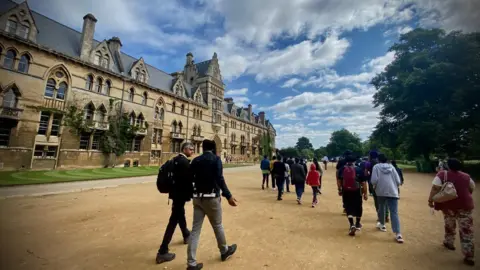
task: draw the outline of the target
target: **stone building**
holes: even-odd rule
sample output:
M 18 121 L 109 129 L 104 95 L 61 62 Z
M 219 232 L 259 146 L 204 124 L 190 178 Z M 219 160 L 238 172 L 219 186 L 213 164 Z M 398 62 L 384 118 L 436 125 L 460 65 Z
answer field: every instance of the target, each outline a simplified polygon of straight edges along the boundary
M 151 165 L 160 164 L 178 151 L 182 142 L 190 141 L 195 144 L 197 153 L 201 152 L 201 142 L 205 139 L 215 140 L 218 152 L 223 158 L 232 156 L 234 160 L 246 160 L 257 158 L 262 152 L 260 138 L 267 134 L 272 138 L 272 149 L 274 149 L 276 131 L 266 117 L 264 112 L 254 113 L 250 104 L 247 108 L 237 107 L 232 99 L 224 97 L 225 85 L 222 80 L 217 54 L 207 61 L 195 63 L 192 53 L 188 53 L 183 71 L 168 74 L 146 63 L 143 58 L 137 59 L 121 52 L 122 44 L 118 36 L 100 42 L 94 39 L 96 19 L 91 13 L 84 16 L 82 32 L 76 31 L 30 9 L 26 1 L 20 4 L 7 0 L 0 0 L 0 169 L 6 170 L 25 169 L 50 169 L 80 167 L 97 167 L 128 164 Z M 102 134 L 110 129 L 109 119 L 115 110 L 129 116 L 131 126 L 136 126 L 135 133 L 127 152 L 115 159 L 101 151 Z M 83 112 L 83 122 L 91 129 L 74 134 L 65 122 L 65 113 L 73 105 Z

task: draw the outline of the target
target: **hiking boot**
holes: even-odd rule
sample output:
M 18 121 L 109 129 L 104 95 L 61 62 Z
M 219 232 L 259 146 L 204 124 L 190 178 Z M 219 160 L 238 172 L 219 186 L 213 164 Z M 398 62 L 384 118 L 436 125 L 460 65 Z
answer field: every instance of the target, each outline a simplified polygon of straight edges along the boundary
M 227 252 L 223 254 L 221 254 L 221 260 L 224 261 L 228 260 L 236 251 L 237 249 L 237 245 L 235 244 L 231 244 L 233 245 L 229 246 Z
M 445 242 L 443 242 L 444 247 L 448 249 L 454 251 L 452 250 L 456 250 L 455 246 L 451 244 L 449 244 Z
M 187 270 L 199 270 L 203 268 L 203 263 L 199 263 L 195 266 L 189 266 L 188 265 Z
M 467 258 L 464 258 L 464 264 L 471 266 L 474 266 L 475 264 L 474 258 L 469 257 L 465 257 Z
M 159 264 L 166 262 L 167 262 L 171 261 L 175 259 L 175 254 L 173 253 L 167 253 L 163 254 L 157 253 L 156 258 L 156 263 Z
M 356 230 L 357 230 L 355 226 L 351 226 L 349 230 L 349 235 L 351 236 L 355 236 Z

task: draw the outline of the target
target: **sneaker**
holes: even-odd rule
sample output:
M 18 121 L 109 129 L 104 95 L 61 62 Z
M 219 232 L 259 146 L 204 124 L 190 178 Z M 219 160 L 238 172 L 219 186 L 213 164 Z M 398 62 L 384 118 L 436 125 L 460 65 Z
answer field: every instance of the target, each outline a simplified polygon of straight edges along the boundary
M 404 240 L 401 234 L 397 234 L 395 238 L 395 241 L 396 239 L 397 243 L 402 243 L 400 244 L 404 243 Z
M 362 228 L 363 227 L 361 223 L 357 223 L 355 226 L 357 231 L 360 231 Z
M 221 260 L 224 261 L 228 260 L 236 251 L 237 249 L 237 245 L 235 244 L 231 244 L 233 245 L 229 246 L 227 252 L 223 254 L 221 254 Z
M 474 266 L 475 264 L 474 258 L 469 257 L 465 257 L 467 258 L 464 258 L 464 262 L 465 264 L 470 266 Z
M 203 263 L 199 263 L 195 266 L 189 266 L 188 265 L 187 270 L 199 270 L 203 268 Z
M 275 186 L 274 188 L 272 188 L 273 191 L 277 191 L 276 190 Z
M 156 263 L 159 264 L 166 262 L 167 262 L 171 261 L 175 259 L 175 254 L 173 253 L 167 253 L 163 254 L 157 253 L 156 258 Z
M 312 208 L 315 208 L 315 203 L 312 203 Z
M 356 227 L 355 226 L 351 226 L 349 230 L 349 235 L 351 236 L 355 236 L 356 231 Z
M 297 199 L 297 204 L 301 205 L 302 203 L 300 199 Z
M 443 242 L 444 247 L 450 250 L 456 250 L 455 246 L 451 244 L 449 244 L 445 242 Z
M 387 231 L 385 225 L 384 225 L 379 222 L 378 221 L 376 226 L 377 228 L 378 229 L 383 232 L 386 232 Z

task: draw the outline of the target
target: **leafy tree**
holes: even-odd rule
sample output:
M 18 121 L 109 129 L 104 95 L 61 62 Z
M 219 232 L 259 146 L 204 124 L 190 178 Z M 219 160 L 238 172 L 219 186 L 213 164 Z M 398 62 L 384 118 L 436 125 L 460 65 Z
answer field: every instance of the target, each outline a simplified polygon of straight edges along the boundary
M 296 157 L 300 156 L 300 153 L 297 148 L 293 147 L 288 147 L 279 150 L 279 154 L 284 157 Z
M 261 156 L 267 155 L 270 158 L 272 158 L 272 154 L 273 150 L 272 145 L 272 140 L 270 135 L 267 131 L 267 133 L 263 135 L 261 135 L 260 139 L 260 143 L 262 150 Z
M 310 160 L 311 159 L 313 159 L 314 155 L 314 151 L 311 149 L 303 149 L 301 152 L 301 156 Z
M 324 156 L 328 156 L 327 148 L 324 146 L 322 146 L 320 147 L 314 151 L 314 156 L 318 158 L 323 158 Z
M 342 129 L 333 132 L 331 136 L 330 140 L 326 147 L 327 152 L 329 157 L 339 156 L 343 154 L 345 150 L 349 150 L 353 152 L 357 155 L 362 155 L 362 145 L 361 140 L 358 134 L 352 133 L 346 129 Z
M 305 137 L 300 137 L 297 142 L 295 147 L 300 151 L 304 150 L 305 149 L 309 149 L 313 150 L 313 145 L 311 144 L 309 139 Z
M 400 142 L 410 157 L 422 156 L 428 161 L 432 153 L 441 151 L 445 152 L 451 156 L 461 154 L 472 144 L 473 135 L 480 125 L 480 77 L 477 72 L 480 68 L 480 33 L 464 34 L 458 31 L 447 34 L 441 29 L 416 29 L 401 36 L 399 42 L 393 45 L 389 50 L 395 52 L 396 58 L 384 71 L 371 80 L 377 91 L 374 97 L 374 105 L 381 108 L 381 121 L 374 135 L 388 136 L 391 131 L 385 132 L 393 127 L 396 142 L 392 144 L 398 147 Z M 392 143 L 388 138 L 388 144 Z

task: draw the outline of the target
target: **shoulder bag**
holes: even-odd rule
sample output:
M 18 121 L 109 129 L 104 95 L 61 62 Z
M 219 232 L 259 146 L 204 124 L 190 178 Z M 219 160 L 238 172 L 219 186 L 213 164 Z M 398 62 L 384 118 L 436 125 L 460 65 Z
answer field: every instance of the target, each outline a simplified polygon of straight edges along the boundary
M 431 199 L 436 203 L 442 203 L 450 201 L 457 198 L 458 196 L 456 189 L 453 183 L 449 181 L 448 180 L 447 175 L 448 177 L 448 172 L 446 169 L 444 172 L 444 177 L 443 184 L 440 191 L 435 195 Z

